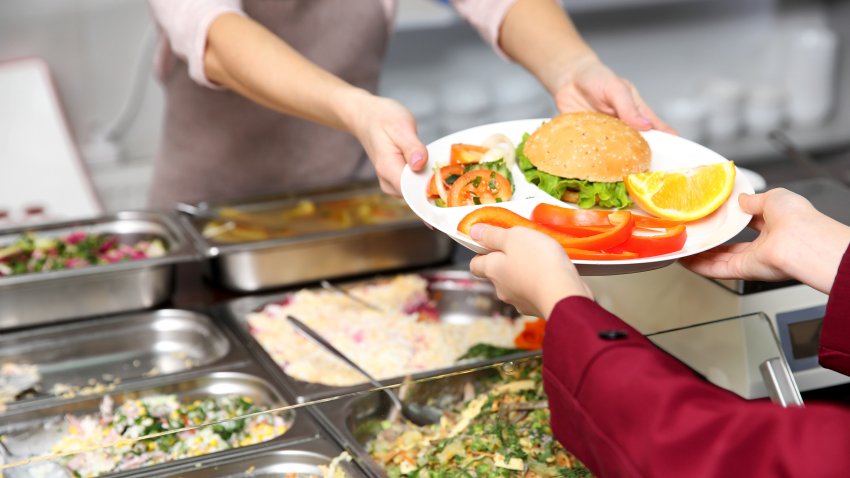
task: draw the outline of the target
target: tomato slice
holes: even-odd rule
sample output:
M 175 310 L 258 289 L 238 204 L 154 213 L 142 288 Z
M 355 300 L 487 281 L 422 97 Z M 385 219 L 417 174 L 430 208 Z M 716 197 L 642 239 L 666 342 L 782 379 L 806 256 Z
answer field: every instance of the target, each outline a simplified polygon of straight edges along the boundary
M 461 143 L 451 144 L 450 160 L 450 164 L 454 165 L 455 164 L 467 165 L 468 164 L 479 163 L 481 158 L 488 150 L 488 148 L 481 146 Z
M 483 204 L 492 204 L 509 200 L 512 195 L 512 189 L 509 180 L 497 172 L 485 169 L 479 169 L 466 172 L 454 182 L 449 190 L 447 203 L 448 207 Z
M 571 209 L 544 203 L 537 205 L 532 213 L 532 221 L 558 229 L 564 228 L 569 229 L 577 227 L 594 226 L 610 226 L 609 215 L 618 211 Z M 684 222 L 633 214 L 636 227 L 651 228 L 668 228 L 682 224 Z
M 447 192 L 451 185 L 446 181 L 453 175 L 458 178 L 464 174 L 464 166 L 460 165 L 448 165 L 439 169 L 439 173 L 441 176 Z M 435 198 L 439 197 L 439 194 L 435 180 L 436 174 L 433 174 L 428 184 L 428 188 L 427 193 L 429 198 Z
M 566 251 L 573 249 L 576 254 L 589 253 L 596 251 L 602 251 L 616 246 L 626 241 L 631 235 L 634 224 L 629 211 L 621 211 L 629 216 L 629 220 L 623 220 L 609 230 L 589 237 L 577 238 L 536 223 L 504 208 L 490 206 L 475 210 L 465 216 L 458 225 L 458 231 L 468 235 L 472 226 L 477 223 L 483 223 L 505 228 L 520 226 L 536 230 L 548 235 L 557 241 Z M 601 255 L 598 260 L 606 260 Z M 620 257 L 626 259 L 630 257 Z

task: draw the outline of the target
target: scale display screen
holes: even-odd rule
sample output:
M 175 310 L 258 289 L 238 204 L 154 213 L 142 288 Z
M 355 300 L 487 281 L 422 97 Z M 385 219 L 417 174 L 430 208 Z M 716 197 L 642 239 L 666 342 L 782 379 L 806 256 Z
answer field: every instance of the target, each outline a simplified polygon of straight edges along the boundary
M 777 313 L 776 317 L 777 327 L 784 354 L 791 368 L 794 372 L 818 367 L 818 351 L 823 319 L 826 307 L 824 305 L 799 310 Z
M 821 316 L 820 318 L 791 323 L 788 327 L 793 359 L 799 359 L 818 355 L 819 341 L 823 319 Z

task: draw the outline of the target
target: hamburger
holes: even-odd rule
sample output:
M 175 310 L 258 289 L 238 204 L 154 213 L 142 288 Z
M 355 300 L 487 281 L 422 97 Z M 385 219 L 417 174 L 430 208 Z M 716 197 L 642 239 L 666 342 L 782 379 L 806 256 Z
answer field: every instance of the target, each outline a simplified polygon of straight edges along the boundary
M 648 171 L 651 161 L 651 152 L 648 144 L 639 132 L 617 118 L 605 114 L 593 112 L 576 112 L 559 115 L 543 125 L 530 135 L 526 134 L 517 149 L 518 162 L 527 180 L 554 197 L 564 201 L 576 203 L 580 208 L 601 207 L 623 208 L 632 205 L 623 182 L 626 175 Z

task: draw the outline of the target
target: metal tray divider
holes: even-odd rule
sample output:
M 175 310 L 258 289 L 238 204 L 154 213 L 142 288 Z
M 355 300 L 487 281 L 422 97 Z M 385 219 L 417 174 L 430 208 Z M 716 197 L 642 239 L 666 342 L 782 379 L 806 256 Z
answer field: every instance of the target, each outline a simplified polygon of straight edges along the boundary
M 216 327 L 228 344 L 228 352 L 222 357 L 212 362 L 170 373 L 133 378 L 114 385 L 111 389 L 68 398 L 62 398 L 58 396 L 45 396 L 30 400 L 9 403 L 5 411 L 0 412 L 0 417 L 19 412 L 28 412 L 63 404 L 69 404 L 94 398 L 100 398 L 109 395 L 165 385 L 178 381 L 190 380 L 208 374 L 221 371 L 232 371 L 245 367 L 259 365 L 245 345 L 239 341 L 237 336 L 231 328 L 217 321 L 213 315 L 202 308 L 185 308 L 181 309 L 165 309 L 149 312 L 137 312 L 110 317 L 115 322 L 119 322 L 123 319 L 129 320 L 140 315 L 174 311 L 187 311 L 206 317 L 212 327 Z M 89 318 L 70 323 L 51 326 L 59 330 L 81 327 L 94 323 L 100 318 Z M 24 332 L 35 332 L 44 328 L 36 328 Z M 290 396 L 284 399 L 291 400 Z

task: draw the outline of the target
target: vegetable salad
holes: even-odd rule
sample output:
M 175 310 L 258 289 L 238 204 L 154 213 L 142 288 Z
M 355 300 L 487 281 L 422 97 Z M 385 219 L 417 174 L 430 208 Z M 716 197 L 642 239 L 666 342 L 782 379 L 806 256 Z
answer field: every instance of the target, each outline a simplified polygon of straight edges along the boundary
M 408 477 L 426 478 L 433 477 L 504 477 L 521 476 L 529 478 L 542 477 L 591 477 L 589 470 L 559 444 L 553 437 L 549 422 L 549 413 L 542 382 L 542 374 L 539 368 L 521 370 L 519 379 L 498 384 L 444 413 L 440 423 L 426 427 L 418 427 L 406 421 L 384 422 L 380 433 L 368 445 L 368 450 L 375 460 L 384 467 L 391 478 Z
M 175 395 L 158 395 L 129 401 L 114 409 L 112 400 L 107 396 L 101 405 L 101 413 L 79 417 L 70 415 L 66 417 L 68 427 L 67 432 L 51 449 L 51 453 L 63 453 L 180 428 L 194 426 L 262 411 L 248 396 L 211 397 L 182 404 Z M 281 416 L 266 414 L 250 418 L 232 421 L 114 447 L 68 455 L 61 462 L 77 477 L 84 478 L 100 476 L 107 473 L 139 468 L 178 459 L 201 455 L 233 448 L 248 446 L 269 440 L 285 433 L 288 427 Z
M 77 231 L 62 237 L 43 237 L 30 233 L 24 234 L 13 243 L 0 247 L 0 277 L 37 272 L 79 268 L 83 267 L 144 259 L 163 256 L 166 252 L 166 247 L 160 239 L 140 240 L 133 244 L 121 243 L 119 236 L 112 234 L 93 234 Z

